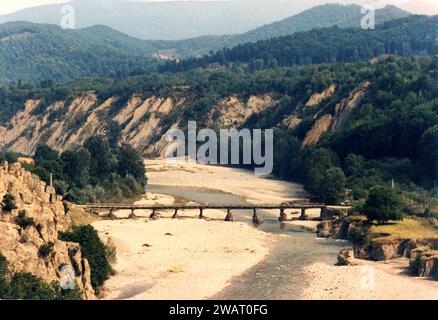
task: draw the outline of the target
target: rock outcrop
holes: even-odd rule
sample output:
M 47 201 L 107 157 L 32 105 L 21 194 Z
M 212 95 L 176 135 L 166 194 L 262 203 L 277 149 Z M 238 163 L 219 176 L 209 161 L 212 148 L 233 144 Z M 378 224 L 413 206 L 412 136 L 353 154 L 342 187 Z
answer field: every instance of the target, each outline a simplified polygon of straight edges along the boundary
M 276 102 L 270 94 L 266 94 L 261 96 L 252 96 L 246 101 L 234 96 L 224 99 L 216 106 L 214 106 L 209 116 L 209 125 L 214 126 L 219 123 L 222 128 L 238 127 L 244 123 L 252 114 L 257 113 L 274 106 Z
M 327 132 L 340 130 L 346 122 L 350 116 L 353 110 L 358 107 L 362 99 L 366 93 L 370 85 L 370 82 L 364 82 L 356 88 L 345 98 L 340 101 L 336 106 L 333 114 L 326 114 L 319 116 L 320 112 L 314 117 L 319 117 L 311 129 L 307 134 L 303 142 L 304 145 L 314 144 L 318 143 L 322 135 Z
M 351 266 L 356 265 L 354 251 L 354 249 L 350 247 L 348 248 L 341 249 L 337 257 L 338 262 L 337 263 L 336 265 L 339 266 Z
M 416 276 L 434 278 L 432 279 L 438 280 L 438 250 L 431 250 L 427 248 L 417 248 L 412 251 L 411 259 L 410 259 L 409 268 L 412 274 Z
M 162 156 L 167 145 L 164 136 L 167 130 L 179 128 L 180 122 L 183 117 L 185 108 L 194 102 L 185 97 L 177 95 L 171 97 L 149 96 L 135 94 L 125 101 L 117 97 L 111 97 L 101 102 L 94 92 L 86 92 L 69 101 L 58 101 L 42 109 L 43 101 L 36 99 L 27 101 L 23 109 L 17 112 L 10 120 L 7 126 L 0 125 L 0 149 L 31 155 L 39 144 L 47 144 L 60 152 L 81 145 L 89 138 L 97 134 L 102 134 L 106 132 L 109 121 L 114 121 L 121 126 L 121 141 L 129 144 L 146 155 Z M 243 124 L 252 114 L 260 112 L 277 104 L 276 100 L 269 94 L 258 96 L 252 96 L 247 99 L 232 96 L 224 99 L 216 105 L 212 106 L 207 118 L 207 125 L 212 128 L 219 128 L 237 127 Z
M 316 144 L 320 139 L 323 133 L 329 131 L 331 126 L 333 122 L 333 116 L 329 114 L 326 114 L 317 120 L 309 132 L 307 133 L 305 138 L 303 142 L 304 145 Z
M 283 120 L 283 124 L 288 128 L 290 129 L 294 129 L 300 124 L 302 120 L 296 115 L 292 115 Z
M 135 93 L 128 97 L 123 98 L 116 96 L 108 97 L 104 100 L 94 92 L 84 92 L 71 99 L 57 101 L 46 105 L 43 99 L 29 99 L 24 105 L 6 124 L 0 124 L 0 150 L 11 151 L 25 155 L 32 155 L 39 144 L 46 144 L 58 151 L 62 151 L 80 146 L 90 137 L 108 132 L 108 125 L 112 120 L 119 125 L 121 130 L 120 141 L 129 144 L 146 156 L 164 156 L 166 148 L 169 144 L 164 137 L 168 129 L 184 129 L 187 118 L 195 120 L 212 129 L 239 128 L 249 121 L 249 126 L 258 119 L 258 114 L 271 110 L 277 116 L 282 116 L 277 124 L 293 130 L 305 119 L 315 119 L 313 127 L 307 130 L 303 143 L 306 145 L 318 143 L 324 133 L 341 129 L 348 120 L 352 111 L 360 105 L 361 100 L 370 86 L 369 81 L 359 85 L 342 99 L 335 97 L 336 85 L 333 84 L 321 92 L 314 93 L 308 101 L 304 100 L 292 105 L 280 105 L 281 96 L 274 93 L 268 93 L 246 97 L 235 95 L 224 97 L 213 105 L 204 107 L 203 113 L 198 111 L 194 112 L 193 107 L 197 97 L 188 93 L 188 87 L 181 86 L 172 94 L 159 96 L 148 93 Z M 325 100 L 331 100 L 330 104 L 319 110 L 312 108 Z
M 314 93 L 310 98 L 306 104 L 305 107 L 312 107 L 317 105 L 324 100 L 329 98 L 333 96 L 336 90 L 336 86 L 335 84 L 331 84 L 328 88 L 323 91 L 319 93 Z
M 0 200 L 7 194 L 13 195 L 16 209 L 8 211 L 0 205 L 0 253 L 8 259 L 9 273 L 24 272 L 31 273 L 49 283 L 55 281 L 60 282 L 66 275 L 64 270 L 74 270 L 74 280 L 80 291 L 83 299 L 94 299 L 95 295 L 91 284 L 89 263 L 82 256 L 79 244 L 62 241 L 58 240 L 58 233 L 70 230 L 72 223 L 69 215 L 65 213 L 61 197 L 56 195 L 55 190 L 22 168 L 20 162 L 10 165 L 5 163 L 0 166 Z M 17 218 L 25 212 L 25 217 L 33 219 L 30 226 L 20 226 Z M 46 256 L 41 256 L 40 247 L 53 242 L 53 250 Z

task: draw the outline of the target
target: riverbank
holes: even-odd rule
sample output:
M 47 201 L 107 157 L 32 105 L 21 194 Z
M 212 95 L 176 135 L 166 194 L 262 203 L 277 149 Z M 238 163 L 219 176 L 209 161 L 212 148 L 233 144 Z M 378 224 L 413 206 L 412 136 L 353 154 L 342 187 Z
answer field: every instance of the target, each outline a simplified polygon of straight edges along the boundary
M 336 300 L 438 300 L 438 282 L 425 278 L 419 278 L 408 276 L 406 267 L 408 262 L 406 258 L 401 258 L 393 260 L 381 262 L 375 262 L 356 259 L 358 266 L 336 266 L 323 263 L 315 263 L 305 267 L 304 272 L 308 275 L 309 281 L 308 286 L 304 289 L 302 299 L 309 299 Z
M 103 294 L 106 299 L 329 299 L 437 299 L 437 283 L 429 280 L 413 278 L 403 274 L 407 260 L 400 261 L 396 264 L 361 261 L 361 266 L 349 267 L 334 267 L 338 250 L 349 243 L 328 239 L 317 239 L 313 233 L 305 232 L 300 228 L 314 228 L 305 221 L 303 227 L 288 223 L 281 228 L 276 220 L 279 212 L 263 212 L 261 217 L 272 220 L 255 229 L 251 224 L 251 212 L 235 212 L 236 223 L 223 222 L 224 211 L 210 210 L 204 214 L 213 221 L 183 218 L 197 216 L 199 212 L 190 211 L 180 212 L 181 218 L 172 220 L 172 212 L 160 212 L 160 220 L 152 221 L 145 219 L 113 221 L 107 220 L 98 221 L 93 224 L 103 238 L 112 237 L 118 251 L 118 260 L 115 266 L 116 275 L 106 282 Z M 191 164 L 166 164 L 158 160 L 149 160 L 147 164 L 150 193 L 143 199 L 142 203 L 158 204 L 222 201 L 226 202 L 277 203 L 306 196 L 300 185 L 254 176 L 252 172 L 237 169 Z M 364 274 L 363 265 L 371 267 L 375 286 L 368 286 L 370 272 Z M 116 212 L 116 215 L 127 216 L 130 212 Z
M 198 220 L 178 220 L 162 219 L 155 221 L 147 221 L 143 220 L 131 221 L 101 221 L 93 224 L 104 237 L 110 236 L 117 248 L 117 262 L 115 266 L 116 275 L 107 281 L 103 290 L 104 299 L 163 299 L 167 300 L 178 299 L 206 299 L 215 294 L 227 286 L 229 279 L 242 273 L 252 266 L 262 261 L 268 253 L 270 244 L 274 240 L 270 235 L 254 229 L 249 225 L 242 223 L 226 224 L 222 222 Z

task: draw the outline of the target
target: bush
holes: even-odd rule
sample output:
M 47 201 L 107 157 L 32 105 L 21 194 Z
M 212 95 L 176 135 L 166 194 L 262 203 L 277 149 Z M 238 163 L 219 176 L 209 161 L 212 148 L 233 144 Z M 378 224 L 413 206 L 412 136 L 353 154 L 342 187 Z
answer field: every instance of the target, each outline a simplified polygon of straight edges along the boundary
M 38 253 L 40 257 L 45 258 L 47 257 L 53 252 L 54 248 L 54 243 L 50 241 L 50 242 L 41 246 L 40 247 Z
M 26 217 L 26 213 L 27 214 L 25 210 L 20 210 L 17 218 L 16 219 L 17 224 L 23 229 L 25 229 L 34 224 L 35 222 L 33 218 L 30 218 Z
M 1 254 L 0 255 L 0 300 L 8 291 L 8 287 L 5 279 L 8 271 L 7 261 L 5 257 Z
M 364 201 L 354 201 L 351 208 L 349 209 L 348 214 L 349 215 L 354 216 L 363 215 L 364 213 Z
M 54 282 L 48 284 L 41 279 L 29 273 L 16 273 L 13 277 L 10 283 L 8 284 L 9 288 L 8 292 L 4 298 L 6 299 L 35 300 L 80 300 L 80 292 L 78 288 L 71 290 L 65 290 L 61 289 L 58 283 Z
M 93 288 L 98 289 L 108 278 L 112 271 L 108 259 L 107 249 L 100 239 L 96 230 L 90 225 L 74 227 L 73 232 L 60 233 L 60 240 L 79 243 L 81 247 L 82 256 L 87 259 L 90 265 L 91 273 L 91 281 Z
M 6 258 L 1 254 L 0 255 L 0 279 L 4 279 L 8 271 L 8 267 Z
M 0 164 L 1 164 L 6 161 L 6 162 L 10 163 L 14 163 L 18 161 L 17 160 L 19 156 L 19 154 L 11 152 L 0 152 Z
M 113 264 L 117 262 L 117 252 L 116 247 L 114 243 L 111 238 L 109 238 L 105 246 L 106 250 L 106 255 L 109 262 L 109 263 Z
M 371 189 L 367 200 L 363 208 L 367 217 L 371 221 L 376 220 L 380 223 L 385 223 L 389 220 L 401 220 L 403 216 L 401 210 L 402 205 L 399 197 L 395 194 L 393 190 L 385 186 L 377 186 Z
M 4 299 L 15 300 L 19 299 L 24 300 L 80 300 L 80 292 L 78 288 L 71 290 L 63 290 L 58 283 L 55 282 L 48 284 L 41 279 L 29 273 L 16 273 L 8 284 L 6 280 L 6 276 L 8 269 L 7 261 L 5 257 L 0 254 L 0 299 Z
M 371 241 L 372 240 L 372 236 L 370 232 L 369 233 L 369 229 L 363 226 L 353 226 L 349 231 L 348 236 L 349 240 L 356 244 L 363 246 L 364 246 L 368 245 Z
M 11 212 L 12 210 L 17 209 L 17 207 L 15 203 L 15 198 L 13 195 L 9 194 L 5 194 L 5 195 L 3 198 L 3 203 L 2 201 L 3 209 L 4 210 L 8 212 Z
M 5 298 L 8 299 L 14 299 L 37 300 L 52 300 L 56 299 L 56 293 L 51 286 L 40 279 L 29 273 L 16 273 L 9 284 L 9 291 Z

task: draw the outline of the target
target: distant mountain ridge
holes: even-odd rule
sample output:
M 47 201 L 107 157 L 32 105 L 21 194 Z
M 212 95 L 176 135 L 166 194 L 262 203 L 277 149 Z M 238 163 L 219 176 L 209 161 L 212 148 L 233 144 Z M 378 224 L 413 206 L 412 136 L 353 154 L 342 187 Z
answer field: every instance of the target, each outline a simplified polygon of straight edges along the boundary
M 313 29 L 309 31 L 299 32 L 292 35 L 273 38 L 252 43 L 248 43 L 234 47 L 230 49 L 226 48 L 215 53 L 197 59 L 191 58 L 178 63 L 168 64 L 168 70 L 185 70 L 213 65 L 228 65 L 232 64 L 247 65 L 253 69 L 257 69 L 298 65 L 329 63 L 365 61 L 383 55 L 398 55 L 402 56 L 425 55 L 438 54 L 438 15 L 436 16 L 411 16 L 401 19 L 386 22 L 378 26 L 373 30 L 366 30 L 359 28 L 348 28 L 344 29 L 337 26 L 323 29 Z
M 22 21 L 59 25 L 62 18 L 61 8 L 66 5 L 74 6 L 76 28 L 84 28 L 96 25 L 105 25 L 131 36 L 147 40 L 179 40 L 192 37 L 196 37 L 208 34 L 217 35 L 241 33 L 259 26 L 291 16 L 322 1 L 318 0 L 311 1 L 314 3 L 301 2 L 260 0 L 252 1 L 183 1 L 147 2 L 112 0 L 74 0 L 67 3 L 45 5 L 28 8 L 9 14 L 0 17 L 0 23 Z
M 261 40 L 265 40 L 276 37 L 290 35 L 297 32 L 306 31 L 316 28 L 326 28 L 336 25 L 342 28 L 359 27 L 362 19 L 365 15 L 361 12 L 362 7 L 358 5 L 327 4 L 325 5 L 317 6 L 277 22 L 265 25 L 249 31 L 245 33 L 236 35 L 212 36 L 206 36 L 174 42 L 168 42 L 165 45 L 170 47 L 175 55 L 179 57 L 187 57 L 197 55 L 201 55 L 218 50 L 224 47 L 231 47 L 249 42 L 255 42 Z M 389 5 L 375 11 L 375 23 L 380 24 L 386 21 L 407 17 L 411 14 L 402 10 L 395 6 Z
M 143 73 L 153 69 L 159 63 L 157 57 L 163 59 L 176 57 L 181 58 L 194 56 L 216 51 L 224 47 L 231 47 L 244 44 L 257 39 L 267 39 L 283 34 L 293 33 L 297 31 L 318 28 L 341 21 L 340 26 L 356 25 L 360 23 L 361 15 L 359 6 L 328 5 L 313 8 L 298 15 L 276 23 L 272 25 L 268 25 L 245 34 L 234 36 L 213 37 L 209 36 L 178 41 L 147 41 L 128 36 L 109 27 L 100 25 L 87 28 L 71 30 L 62 30 L 58 25 L 38 24 L 27 22 L 13 22 L 0 25 L 0 82 L 19 81 L 40 81 L 51 80 L 57 82 L 69 81 L 83 77 L 121 77 Z M 390 19 L 394 19 L 408 14 L 394 7 L 387 7 L 377 12 L 377 23 Z

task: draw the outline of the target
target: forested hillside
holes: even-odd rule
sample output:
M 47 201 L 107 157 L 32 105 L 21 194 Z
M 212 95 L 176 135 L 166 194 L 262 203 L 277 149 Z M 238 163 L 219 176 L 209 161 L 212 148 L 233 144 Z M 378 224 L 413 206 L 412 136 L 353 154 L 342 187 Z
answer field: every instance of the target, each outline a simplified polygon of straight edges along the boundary
M 125 76 L 135 73 L 143 73 L 151 68 L 153 52 L 157 49 L 146 42 L 126 36 L 107 27 L 99 26 L 78 30 L 63 30 L 55 25 L 42 25 L 23 22 L 17 22 L 0 25 L 0 82 L 19 81 L 42 81 L 47 80 L 55 82 L 69 81 L 86 76 L 99 76 L 116 77 Z
M 178 41 L 146 41 L 131 37 L 104 26 L 96 26 L 83 29 L 71 30 L 62 30 L 58 25 L 44 25 L 25 22 L 14 22 L 0 25 L 0 83 L 11 82 L 45 81 L 62 82 L 69 81 L 85 77 L 107 77 L 118 78 L 148 72 L 154 69 L 161 59 L 172 59 L 180 57 L 188 57 L 248 42 L 315 28 L 331 26 L 337 24 L 341 27 L 355 26 L 359 24 L 362 16 L 359 6 L 328 5 L 314 8 L 280 22 L 262 27 L 241 35 L 209 36 Z M 408 14 L 396 8 L 389 6 L 376 12 L 377 23 L 388 20 L 402 17 Z
M 91 137 L 104 135 L 107 140 L 129 144 L 145 155 L 159 156 L 167 145 L 162 136 L 170 128 L 186 128 L 188 120 L 197 120 L 198 126 L 218 129 L 224 127 L 275 128 L 274 174 L 284 179 L 301 182 L 316 199 L 334 204 L 346 196 L 359 200 L 364 199 L 372 186 L 394 184 L 405 200 L 424 208 L 436 199 L 438 180 L 438 61 L 437 55 L 438 17 L 411 16 L 381 24 L 374 30 L 331 28 L 318 29 L 226 49 L 202 58 L 185 60 L 179 63 L 168 63 L 160 70 L 141 57 L 151 53 L 151 48 L 143 42 L 101 27 L 63 33 L 55 27 L 26 24 L 7 24 L 1 32 L 0 55 L 5 54 L 10 60 L 0 66 L 19 81 L 19 75 L 31 73 L 33 79 L 49 80 L 38 82 L 21 81 L 0 87 L 0 150 L 31 154 L 42 144 L 47 144 L 61 152 L 84 145 Z M 102 77 L 81 77 L 89 74 Z M 347 188 L 349 195 L 340 194 Z M 53 56 L 46 54 L 54 48 Z M 69 78 L 77 80 L 62 83 Z
M 351 28 L 343 29 L 336 26 L 330 28 L 320 29 L 297 33 L 293 35 L 275 38 L 268 40 L 240 45 L 230 49 L 226 48 L 215 53 L 196 59 L 187 59 L 180 63 L 168 62 L 167 70 L 185 70 L 198 67 L 206 67 L 210 65 L 219 65 L 238 64 L 249 65 L 253 69 L 309 64 L 364 61 L 383 54 L 391 54 L 405 56 L 426 54 L 436 54 L 438 50 L 437 38 L 438 32 L 438 16 L 429 17 L 423 16 L 412 16 L 405 18 L 387 22 L 377 26 L 375 30 L 366 30 L 359 28 Z
M 156 73 L 128 78 L 121 81 L 104 79 L 82 80 L 67 84 L 31 88 L 10 86 L 2 92 L 4 102 L 26 95 L 35 100 L 33 109 L 24 110 L 24 102 L 12 104 L 2 104 L 1 109 L 10 116 L 4 118 L 5 126 L 0 126 L 0 138 L 9 142 L 1 148 L 12 150 L 29 150 L 26 145 L 49 142 L 62 147 L 65 140 L 74 145 L 96 134 L 115 132 L 107 129 L 109 124 L 120 134 L 120 141 L 129 143 L 151 155 L 158 155 L 165 147 L 161 136 L 171 127 L 186 128 L 187 121 L 196 119 L 199 127 L 219 128 L 224 127 L 275 128 L 274 173 L 284 179 L 301 182 L 317 199 L 331 203 L 337 202 L 342 196 L 339 192 L 347 187 L 354 199 L 363 199 L 371 187 L 377 184 L 390 184 L 392 179 L 399 190 L 408 199 L 424 207 L 434 199 L 438 177 L 437 163 L 438 87 L 438 61 L 436 57 L 412 58 L 383 57 L 373 62 L 297 66 L 289 68 L 274 68 L 256 71 L 231 68 L 219 70 L 194 70 L 181 73 L 162 74 Z M 93 94 L 81 95 L 92 90 Z M 81 116 L 79 110 L 85 110 Z

